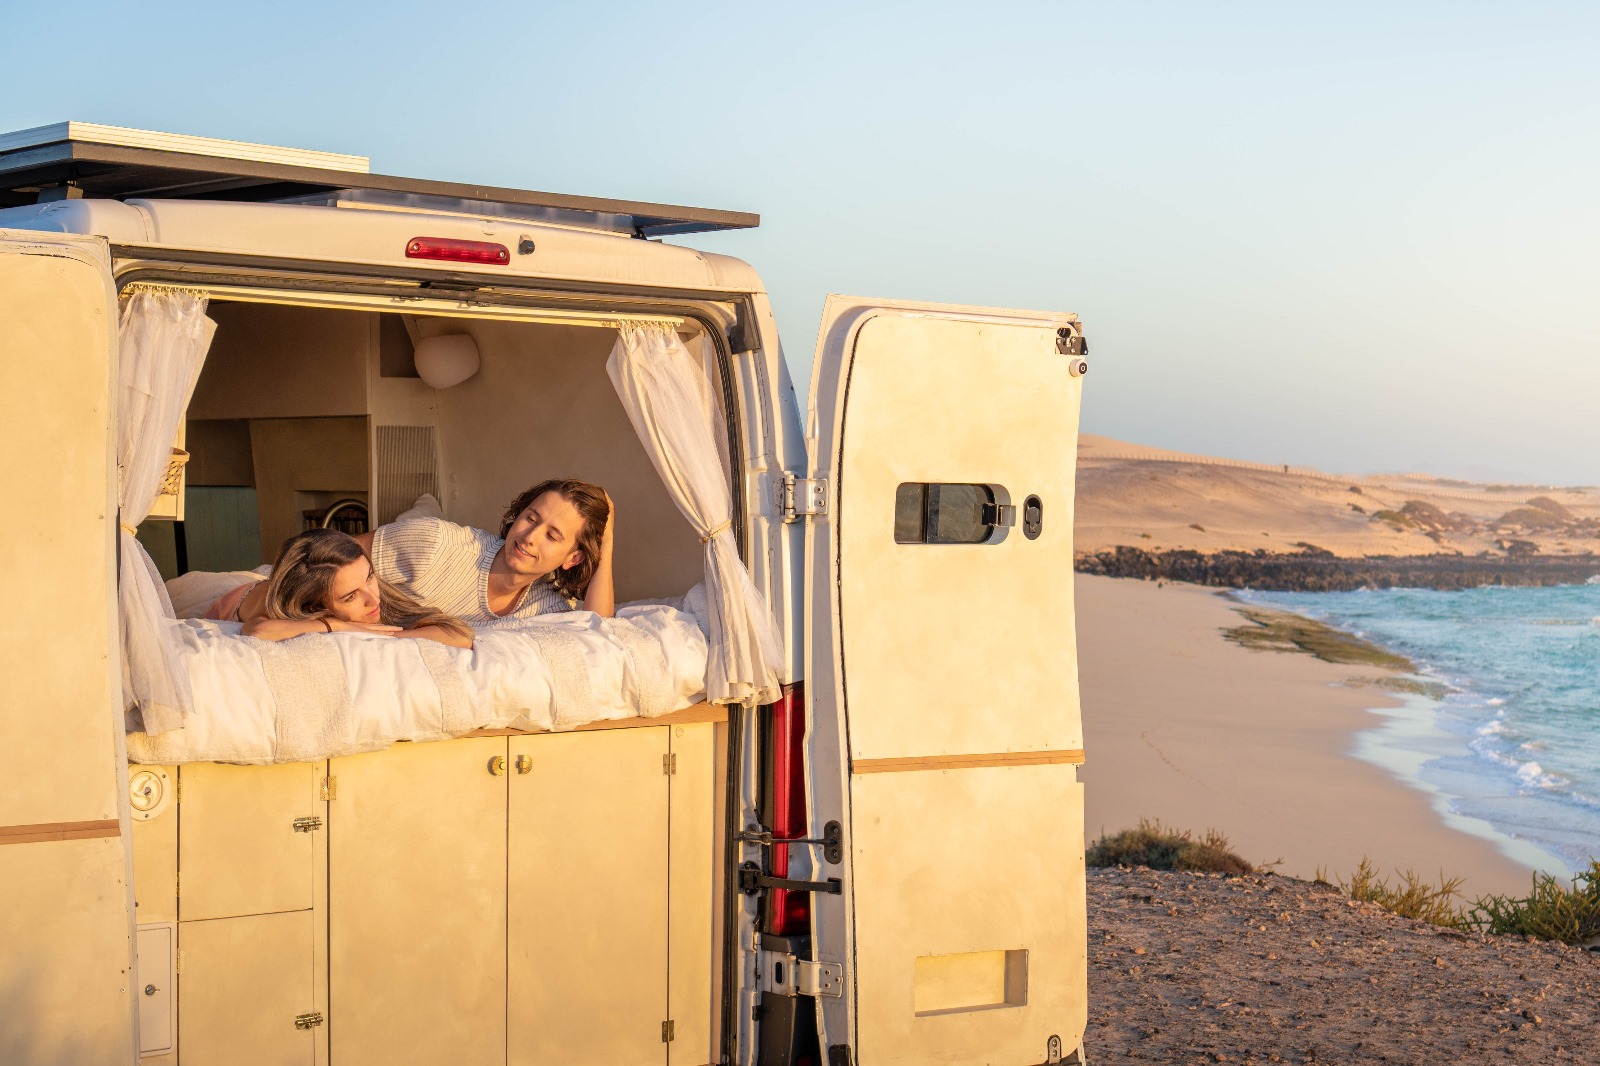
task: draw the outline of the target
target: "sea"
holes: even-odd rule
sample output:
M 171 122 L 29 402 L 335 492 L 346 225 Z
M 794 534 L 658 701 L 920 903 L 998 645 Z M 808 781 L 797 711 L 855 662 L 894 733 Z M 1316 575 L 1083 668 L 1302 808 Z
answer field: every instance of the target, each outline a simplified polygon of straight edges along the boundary
M 1352 754 L 1380 765 L 1431 796 L 1435 809 L 1455 828 L 1491 839 L 1509 856 L 1562 878 L 1586 869 L 1600 854 L 1600 578 L 1583 585 L 1532 588 L 1490 587 L 1461 591 L 1401 589 L 1322 593 L 1245 592 L 1244 600 L 1295 612 L 1359 635 L 1412 659 L 1423 679 L 1444 685 L 1441 698 L 1406 694 L 1400 707 L 1373 707 L 1373 727 L 1358 733 Z

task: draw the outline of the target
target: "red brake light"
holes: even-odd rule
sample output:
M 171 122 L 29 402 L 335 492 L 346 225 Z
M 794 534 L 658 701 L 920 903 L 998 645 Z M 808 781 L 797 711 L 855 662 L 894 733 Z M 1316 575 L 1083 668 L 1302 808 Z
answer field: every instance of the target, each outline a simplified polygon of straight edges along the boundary
M 807 837 L 803 744 L 805 732 L 803 687 L 797 684 L 787 687 L 779 701 L 772 708 L 772 741 L 773 839 Z M 797 935 L 809 931 L 809 897 L 808 893 L 774 889 L 769 894 L 767 931 L 775 935 Z M 780 878 L 788 875 L 789 847 L 774 843 L 769 860 L 772 875 Z
M 406 242 L 406 258 L 439 260 L 491 265 L 507 265 L 509 261 L 509 249 L 499 243 L 430 237 L 416 237 Z

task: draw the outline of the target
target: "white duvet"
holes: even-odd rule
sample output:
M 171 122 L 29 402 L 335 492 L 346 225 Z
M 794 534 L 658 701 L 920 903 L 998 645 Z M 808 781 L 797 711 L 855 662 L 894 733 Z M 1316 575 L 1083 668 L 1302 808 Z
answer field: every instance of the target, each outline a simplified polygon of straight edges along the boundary
M 707 655 L 705 635 L 696 616 L 663 604 L 624 606 L 612 620 L 585 611 L 554 615 L 477 633 L 471 651 L 424 641 L 354 633 L 315 634 L 273 644 L 240 635 L 240 625 L 188 619 L 183 623 L 184 654 L 197 708 L 182 729 L 157 735 L 129 732 L 127 749 L 132 762 L 166 764 L 203 761 L 255 764 L 308 761 L 381 749 L 398 741 L 440 740 L 483 728 L 563 731 L 591 721 L 666 714 L 698 702 L 703 696 Z

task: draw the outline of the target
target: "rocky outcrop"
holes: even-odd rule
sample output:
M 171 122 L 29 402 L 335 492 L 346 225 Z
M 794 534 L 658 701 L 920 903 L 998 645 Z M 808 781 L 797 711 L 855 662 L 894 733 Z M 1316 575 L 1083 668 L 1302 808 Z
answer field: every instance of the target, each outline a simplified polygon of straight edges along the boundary
M 1600 554 L 1549 556 L 1509 551 L 1505 554 L 1340 557 L 1313 547 L 1294 553 L 1227 551 L 1207 553 L 1191 550 L 1153 551 L 1121 546 L 1077 557 L 1076 568 L 1079 572 L 1115 577 L 1178 581 L 1209 586 L 1284 591 L 1344 591 L 1367 588 L 1416 587 L 1451 590 L 1480 587 L 1485 585 L 1542 586 L 1584 583 L 1600 574 Z

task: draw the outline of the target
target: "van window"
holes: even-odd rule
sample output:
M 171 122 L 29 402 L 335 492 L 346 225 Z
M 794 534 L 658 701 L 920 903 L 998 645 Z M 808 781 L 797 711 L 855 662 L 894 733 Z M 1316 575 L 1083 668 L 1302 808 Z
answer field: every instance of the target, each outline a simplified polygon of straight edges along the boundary
M 995 490 L 990 486 L 981 484 L 919 483 L 901 483 L 896 490 L 895 525 L 895 541 L 902 544 L 975 544 L 988 542 L 999 523 L 1000 511 Z

